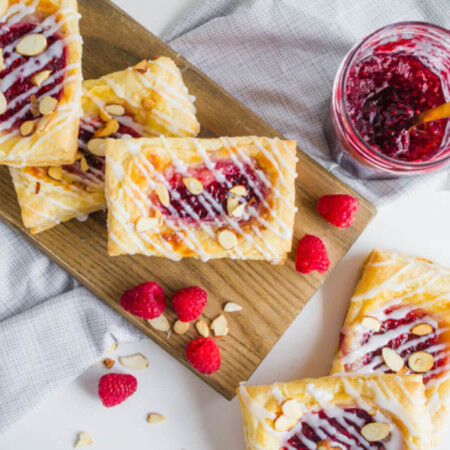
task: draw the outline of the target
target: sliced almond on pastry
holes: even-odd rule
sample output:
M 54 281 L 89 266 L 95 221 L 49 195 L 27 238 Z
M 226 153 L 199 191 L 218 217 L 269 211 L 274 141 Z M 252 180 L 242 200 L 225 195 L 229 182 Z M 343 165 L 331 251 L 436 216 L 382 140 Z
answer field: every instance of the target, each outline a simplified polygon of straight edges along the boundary
M 83 155 L 80 159 L 80 165 L 82 172 L 86 173 L 89 169 L 89 164 L 88 164 L 86 159 Z
M 7 109 L 7 101 L 5 96 L 0 90 L 0 115 L 5 113 Z
M 158 413 L 149 413 L 147 419 L 148 422 L 153 424 L 162 422 L 166 420 L 166 418 L 165 416 Z
M 40 116 L 41 115 L 39 111 L 39 102 L 36 96 L 37 95 L 31 95 L 30 98 L 30 106 L 31 112 L 34 118 L 36 118 Z
M 237 312 L 242 310 L 243 308 L 242 306 L 236 303 L 232 302 L 228 302 L 225 306 L 224 308 L 224 312 L 229 312 L 227 313 L 233 312 Z
M 387 423 L 374 422 L 365 425 L 361 430 L 361 433 L 365 439 L 369 442 L 373 442 L 380 441 L 387 438 L 391 432 L 391 425 Z
M 44 70 L 32 76 L 32 81 L 35 86 L 40 87 L 41 87 L 44 82 L 49 78 L 52 72 L 49 70 Z
M 202 193 L 204 191 L 204 187 L 202 183 L 198 179 L 191 177 L 185 177 L 187 178 L 183 178 L 183 182 L 189 192 L 194 195 L 198 195 Z
M 106 112 L 114 116 L 123 116 L 125 113 L 125 109 L 122 105 L 116 104 L 108 104 L 110 105 L 106 105 L 104 109 L 105 109 Z
M 0 0 L 0 16 L 1 16 L 5 15 L 8 10 L 9 6 L 9 0 Z
M 102 121 L 102 122 L 106 123 L 112 119 L 111 115 L 109 113 L 102 109 L 100 109 L 99 112 L 99 116 Z
M 76 444 L 75 443 L 75 448 L 83 447 L 84 446 L 88 446 L 92 445 L 93 441 L 93 440 L 90 434 L 86 432 L 82 432 L 80 433 L 79 433 Z
M 370 316 L 364 316 L 362 320 L 362 324 L 366 329 L 377 332 L 380 331 L 381 327 L 381 323 L 377 318 Z
M 133 67 L 133 71 L 134 70 L 140 73 L 144 73 L 147 71 L 148 67 L 148 62 L 145 60 L 143 60 L 141 61 Z
M 170 196 L 167 188 L 166 187 L 163 183 L 157 183 L 155 191 L 157 196 L 159 200 L 163 206 L 168 207 L 170 204 Z
M 301 403 L 296 399 L 292 399 L 285 401 L 282 405 L 282 411 L 284 415 L 294 419 L 299 420 L 303 414 L 303 408 Z
M 20 134 L 24 137 L 31 135 L 35 130 L 37 125 L 36 122 L 32 121 L 25 121 L 20 127 Z
M 3 70 L 5 68 L 4 63 L 3 53 L 3 49 L 0 48 L 0 70 Z
M 433 368 L 435 362 L 434 358 L 430 353 L 423 351 L 419 351 L 410 355 L 408 359 L 408 365 L 413 372 L 422 373 L 427 372 Z
M 36 56 L 42 53 L 46 50 L 47 46 L 47 39 L 44 35 L 40 34 L 29 34 L 22 38 L 19 42 L 16 47 L 16 52 L 24 56 Z
M 36 128 L 36 132 L 39 133 L 44 133 L 47 129 L 54 118 L 56 116 L 53 114 L 49 114 L 49 115 L 42 117 L 39 121 Z
M 146 97 L 142 99 L 141 104 L 144 110 L 149 111 L 150 111 L 154 108 L 155 104 L 155 102 L 150 98 L 152 97 Z
M 232 215 L 233 211 L 239 206 L 239 199 L 236 197 L 228 197 L 227 200 L 227 211 L 229 215 Z
M 229 250 L 230 250 L 237 246 L 238 242 L 237 236 L 231 231 L 227 230 L 221 230 L 217 235 L 219 243 L 224 249 Z
M 115 119 L 110 119 L 112 120 L 107 121 L 103 126 L 96 130 L 94 134 L 94 138 L 108 137 L 118 132 L 120 127 L 120 126 L 119 122 Z
M 322 440 L 318 442 L 317 441 L 317 445 L 316 449 L 319 450 L 332 450 L 332 448 L 330 442 L 327 440 Z
M 416 325 L 411 329 L 411 333 L 419 336 L 423 336 L 431 333 L 435 330 L 434 329 L 430 324 L 426 323 L 423 323 Z
M 174 325 L 173 329 L 176 334 L 181 335 L 185 334 L 189 329 L 189 322 L 183 322 L 179 320 L 177 320 Z
M 87 147 L 89 151 L 89 152 L 96 156 L 103 157 L 105 157 L 105 143 L 103 139 L 92 139 L 88 142 Z
M 50 96 L 44 96 L 39 103 L 39 113 L 45 116 L 52 113 L 56 108 L 58 104 L 58 100 Z
M 213 331 L 215 337 L 223 337 L 227 335 L 229 331 L 228 323 L 226 318 L 223 314 L 219 316 L 211 323 L 211 328 Z
M 238 218 L 242 217 L 245 211 L 246 205 L 247 204 L 240 204 L 231 212 L 231 216 L 237 218 Z
M 245 186 L 241 185 L 236 185 L 238 186 L 235 186 L 229 190 L 229 193 L 233 194 L 237 196 L 245 196 L 249 193 L 248 192 Z
M 125 367 L 129 369 L 136 370 L 141 370 L 146 369 L 149 365 L 148 361 L 145 357 L 145 356 L 140 353 L 138 353 L 133 355 L 125 357 L 119 357 L 119 362 Z
M 210 333 L 209 328 L 207 324 L 204 320 L 201 320 L 197 321 L 195 326 L 199 335 L 203 337 L 209 337 Z
M 383 347 L 382 350 L 382 357 L 385 363 L 389 369 L 396 373 L 400 371 L 404 366 L 404 362 L 401 356 L 395 351 L 388 347 Z
M 291 429 L 297 424 L 298 420 L 295 419 L 284 415 L 281 415 L 275 420 L 274 427 L 276 431 L 284 432 L 289 430 Z
M 163 332 L 166 332 L 170 330 L 170 325 L 168 320 L 163 314 L 157 318 L 148 320 L 148 322 L 155 330 Z
M 136 231 L 139 233 L 144 233 L 149 231 L 157 227 L 160 223 L 160 218 L 152 217 L 140 217 L 137 222 L 136 225 Z
M 60 166 L 52 166 L 48 168 L 47 173 L 49 177 L 55 180 L 60 181 L 62 178 L 62 167 Z

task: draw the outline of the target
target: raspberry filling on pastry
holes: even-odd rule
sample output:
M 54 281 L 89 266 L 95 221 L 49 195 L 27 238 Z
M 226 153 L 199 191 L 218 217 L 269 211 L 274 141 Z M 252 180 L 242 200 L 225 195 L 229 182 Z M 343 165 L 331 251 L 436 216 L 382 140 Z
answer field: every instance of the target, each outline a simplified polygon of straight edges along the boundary
M 42 24 L 31 21 L 12 24 L 6 23 L 0 23 L 0 46 L 2 50 L 3 62 L 2 69 L 0 73 L 1 91 L 6 101 L 6 107 L 0 108 L 3 112 L 0 117 L 4 129 L 16 128 L 26 121 L 32 120 L 40 115 L 38 111 L 33 114 L 31 104 L 32 96 L 36 96 L 36 100 L 48 96 L 59 101 L 63 94 L 63 84 L 67 62 L 67 49 L 61 36 L 54 33 L 45 37 L 42 33 L 48 34 L 46 28 L 50 28 L 50 24 L 43 28 Z M 30 42 L 34 36 L 37 42 Z
M 247 212 L 250 207 L 257 209 L 265 199 L 267 193 L 267 189 L 255 165 L 253 166 L 248 163 L 237 162 L 228 159 L 217 161 L 208 167 L 204 164 L 192 170 L 180 172 L 173 165 L 166 170 L 164 177 L 168 184 L 169 202 L 161 206 L 161 210 L 164 215 L 190 222 L 201 221 L 206 222 L 223 221 L 227 218 L 232 218 L 236 220 L 248 220 Z
M 386 449 L 381 440 L 375 441 L 368 441 L 365 436 L 369 437 L 366 426 L 370 424 L 376 424 L 374 417 L 364 410 L 359 408 L 344 408 L 334 407 L 329 409 L 325 409 L 315 412 L 308 412 L 304 414 L 298 424 L 291 429 L 282 450 L 307 450 L 319 448 L 317 444 L 322 443 L 324 448 L 349 449 L 362 449 L 375 450 Z M 390 431 L 386 431 L 383 435 L 379 434 L 378 437 L 383 437 L 383 441 L 389 438 Z M 387 424 L 381 424 L 383 428 Z M 373 438 L 377 437 L 374 433 Z M 327 448 L 324 442 L 328 444 Z

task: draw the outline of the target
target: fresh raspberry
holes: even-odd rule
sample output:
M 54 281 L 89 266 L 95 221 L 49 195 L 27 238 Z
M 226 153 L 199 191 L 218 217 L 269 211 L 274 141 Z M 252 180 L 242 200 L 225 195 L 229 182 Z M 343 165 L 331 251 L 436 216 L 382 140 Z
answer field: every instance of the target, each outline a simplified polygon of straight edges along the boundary
M 153 319 L 158 317 L 163 313 L 166 304 L 164 291 L 161 286 L 154 282 L 149 282 L 138 285 L 134 288 L 123 293 L 120 299 L 120 304 L 127 312 L 144 319 Z
M 298 272 L 306 274 L 314 270 L 316 270 L 321 273 L 326 272 L 329 268 L 329 260 L 325 246 L 321 239 L 312 235 L 305 235 L 298 243 L 295 268 Z
M 189 342 L 186 349 L 186 356 L 188 360 L 197 371 L 204 374 L 211 374 L 215 372 L 219 369 L 221 364 L 220 351 L 215 339 L 211 337 L 207 338 L 203 337 L 198 337 Z
M 172 306 L 180 321 L 187 322 L 193 321 L 200 317 L 207 302 L 207 293 L 196 285 L 179 290 L 173 295 L 172 302 Z
M 112 407 L 121 403 L 134 394 L 137 388 L 137 381 L 135 377 L 127 374 L 112 373 L 110 374 L 104 375 L 100 378 L 98 388 L 98 394 L 102 402 L 105 407 Z
M 353 224 L 355 215 L 359 207 L 359 200 L 349 195 L 340 194 L 338 195 L 325 195 L 320 198 L 317 205 L 317 210 L 320 216 L 324 218 L 325 220 L 338 227 L 344 228 L 349 227 Z

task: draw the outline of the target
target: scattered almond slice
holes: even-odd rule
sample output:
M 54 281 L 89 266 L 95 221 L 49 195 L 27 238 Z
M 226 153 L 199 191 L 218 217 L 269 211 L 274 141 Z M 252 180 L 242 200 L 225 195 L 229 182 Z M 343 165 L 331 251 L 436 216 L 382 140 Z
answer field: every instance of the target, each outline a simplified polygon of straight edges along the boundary
M 75 448 L 83 447 L 84 446 L 88 446 L 92 445 L 93 441 L 93 440 L 90 434 L 86 432 L 82 432 L 80 433 L 79 433 L 76 444 L 75 443 Z
M 202 183 L 197 179 L 192 177 L 185 177 L 187 178 L 183 178 L 183 182 L 189 192 L 194 195 L 198 195 L 202 193 L 204 191 L 204 187 Z
M 369 442 L 373 442 L 380 441 L 387 438 L 391 432 L 391 425 L 387 423 L 374 422 L 365 425 L 361 430 L 361 433 L 365 439 Z
M 292 428 L 297 424 L 298 420 L 292 418 L 284 415 L 280 415 L 275 421 L 274 427 L 276 431 L 278 431 L 282 432 L 290 430 Z
M 170 196 L 168 190 L 165 186 L 165 185 L 161 183 L 157 183 L 155 191 L 157 196 L 159 200 L 163 206 L 168 207 L 170 204 Z
M 323 440 L 318 442 L 317 443 L 317 450 L 331 450 L 332 448 L 330 442 L 327 440 Z
M 237 246 L 238 242 L 237 236 L 231 231 L 227 230 L 221 230 L 217 235 L 219 243 L 224 249 L 229 250 L 230 250 Z
M 117 120 L 116 119 L 112 119 L 108 121 L 100 128 L 99 129 L 98 128 L 94 134 L 94 138 L 108 137 L 118 132 L 120 126 Z
M 20 127 L 20 134 L 24 137 L 30 136 L 35 130 L 37 125 L 36 122 L 32 121 L 25 121 Z
M 366 329 L 371 330 L 377 332 L 381 329 L 381 323 L 377 318 L 370 316 L 364 316 L 362 320 L 362 324 Z
M 189 322 L 183 322 L 179 320 L 177 320 L 174 325 L 173 329 L 176 334 L 181 335 L 185 334 L 189 329 Z
M 0 48 L 0 70 L 3 70 L 5 68 L 4 63 L 3 53 L 3 49 Z
M 247 204 L 240 204 L 231 212 L 231 216 L 237 218 L 238 218 L 242 217 L 245 211 L 246 205 Z
M 139 353 L 125 357 L 119 357 L 119 362 L 125 367 L 129 369 L 136 370 L 142 370 L 148 368 L 149 364 L 147 359 L 140 353 Z
M 106 123 L 112 119 L 111 115 L 109 113 L 102 109 L 100 109 L 99 112 L 100 120 L 101 118 L 102 122 Z
M 34 118 L 36 118 L 40 116 L 39 107 L 39 102 L 36 96 L 37 95 L 31 95 L 30 98 L 30 104 L 31 112 Z
M 49 78 L 52 72 L 49 70 L 44 70 L 32 76 L 32 81 L 35 86 L 40 87 L 41 87 L 44 82 Z
M 228 302 L 225 306 L 224 308 L 224 312 L 229 312 L 227 313 L 233 312 L 237 312 L 242 310 L 243 308 L 242 306 L 236 303 L 232 302 Z
M 83 155 L 80 159 L 80 165 L 82 172 L 87 172 L 89 170 L 89 166 L 85 157 Z
M 48 168 L 47 173 L 50 178 L 55 179 L 53 180 L 61 181 L 62 177 L 62 167 L 60 166 L 52 166 Z
M 166 332 L 170 330 L 170 325 L 168 320 L 163 314 L 157 318 L 149 320 L 148 321 L 148 322 L 155 330 L 163 332 Z
M 136 225 L 136 231 L 139 233 L 144 233 L 149 231 L 159 226 L 160 222 L 160 218 L 152 217 L 140 217 L 137 222 Z
M 239 199 L 236 197 L 228 197 L 227 200 L 227 211 L 230 216 L 234 210 L 239 206 Z
M 247 196 L 248 192 L 245 186 L 241 185 L 236 185 L 238 186 L 235 186 L 229 190 L 229 193 L 233 194 L 237 196 Z
M 5 15 L 8 10 L 9 6 L 9 0 L 0 0 L 0 16 L 1 16 Z
M 133 67 L 133 71 L 134 70 L 140 73 L 144 73 L 147 71 L 148 67 L 148 62 L 145 60 L 143 60 L 141 61 Z
M 282 406 L 282 411 L 285 416 L 295 419 L 298 421 L 301 417 L 303 414 L 303 408 L 301 403 L 296 399 L 292 399 L 285 401 Z
M 204 320 L 201 320 L 197 321 L 195 326 L 199 335 L 203 337 L 209 337 L 210 333 L 209 328 L 207 324 Z
M 50 96 L 46 96 L 42 98 L 42 99 L 39 103 L 39 113 L 45 116 L 53 112 L 56 108 L 58 104 L 58 100 Z
M 122 105 L 116 104 L 110 104 L 105 106 L 105 111 L 113 116 L 121 116 L 125 115 L 125 109 Z
M 226 318 L 223 314 L 219 316 L 211 323 L 211 328 L 213 331 L 215 337 L 223 337 L 227 335 L 229 331 L 228 323 Z
M 422 373 L 427 372 L 433 368 L 435 362 L 434 358 L 430 353 L 423 351 L 419 351 L 410 355 L 408 359 L 408 365 L 413 372 Z
M 155 103 L 150 97 L 146 97 L 142 99 L 141 104 L 144 110 L 149 111 L 150 111 L 154 108 L 155 104 Z
M 107 358 L 103 360 L 103 365 L 104 365 L 106 369 L 108 369 L 112 368 L 115 363 L 115 361 L 113 359 Z
M 431 333 L 435 330 L 434 329 L 430 324 L 426 323 L 423 323 L 416 325 L 411 329 L 411 333 L 419 336 L 423 336 Z
M 396 352 L 390 348 L 388 347 L 383 347 L 382 350 L 382 357 L 385 363 L 388 367 L 391 370 L 396 373 L 400 371 L 404 366 L 404 363 L 402 357 Z
M 105 157 L 105 144 L 103 139 L 92 139 L 88 142 L 87 147 L 89 151 L 89 152 L 96 156 L 103 157 Z
M 116 341 L 112 346 L 106 353 L 107 354 L 113 353 L 118 347 L 118 345 Z
M 6 98 L 2 92 L 0 90 L 0 115 L 5 113 L 7 109 L 7 102 Z
M 22 38 L 18 43 L 16 47 L 16 52 L 24 56 L 36 56 L 42 53 L 46 50 L 47 46 L 47 38 L 42 34 L 29 34 Z
M 148 422 L 153 424 L 156 423 L 164 422 L 166 419 L 167 418 L 163 415 L 158 413 L 149 413 L 147 419 Z

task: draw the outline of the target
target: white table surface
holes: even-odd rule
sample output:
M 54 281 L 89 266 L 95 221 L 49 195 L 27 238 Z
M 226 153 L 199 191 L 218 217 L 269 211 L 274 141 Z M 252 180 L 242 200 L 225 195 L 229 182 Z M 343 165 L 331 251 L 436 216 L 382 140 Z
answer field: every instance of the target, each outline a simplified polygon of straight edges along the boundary
M 94 439 L 93 449 L 100 450 L 241 450 L 245 448 L 238 400 L 228 402 L 149 339 L 139 343 L 121 345 L 112 357 L 142 352 L 148 359 L 151 367 L 136 374 L 139 384 L 138 392 L 119 407 L 107 409 L 102 406 L 96 394 L 98 377 L 106 372 L 101 365 L 94 366 L 78 379 L 39 406 L 9 432 L 0 437 L 0 450 L 63 450 L 72 448 L 79 431 L 89 431 Z M 257 384 L 293 380 L 297 378 L 322 376 L 327 374 L 337 344 L 341 324 L 363 260 L 370 250 L 376 247 L 417 254 L 450 266 L 450 191 L 405 198 L 380 209 L 378 215 L 335 270 L 323 288 L 316 294 L 251 378 L 250 383 Z M 159 35 L 198 0 L 114 0 L 117 4 L 155 33 Z M 150 426 L 145 420 L 148 412 L 158 412 L 167 416 L 167 422 Z M 450 425 L 444 442 L 450 442 Z M 443 443 L 438 450 L 449 449 Z

